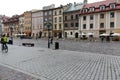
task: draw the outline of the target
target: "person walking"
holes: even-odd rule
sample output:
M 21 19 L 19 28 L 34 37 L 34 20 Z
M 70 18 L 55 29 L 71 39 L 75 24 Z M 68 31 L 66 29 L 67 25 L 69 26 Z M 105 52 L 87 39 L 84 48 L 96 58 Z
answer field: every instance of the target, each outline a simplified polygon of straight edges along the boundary
M 51 37 L 50 42 L 52 45 L 53 43 L 53 37 Z

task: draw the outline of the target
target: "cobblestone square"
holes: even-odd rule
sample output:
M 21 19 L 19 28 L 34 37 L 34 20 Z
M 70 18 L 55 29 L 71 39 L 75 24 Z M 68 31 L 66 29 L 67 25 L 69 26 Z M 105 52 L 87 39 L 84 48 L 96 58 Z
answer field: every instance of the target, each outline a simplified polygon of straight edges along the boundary
M 43 41 L 34 41 L 35 45 L 35 47 L 26 47 L 19 45 L 20 43 L 19 44 L 9 45 L 9 51 L 7 54 L 1 53 L 0 56 L 0 63 L 4 66 L 10 67 L 16 71 L 25 73 L 27 75 L 41 79 L 42 80 L 119 80 L 120 78 L 120 60 L 119 53 L 120 49 L 118 42 L 105 43 L 95 42 L 92 43 L 88 42 L 83 42 L 59 41 L 60 47 L 60 49 L 58 50 L 48 49 L 44 46 L 45 47 L 41 47 L 42 45 L 46 45 L 43 43 L 45 40 Z M 19 78 L 18 80 L 32 80 L 32 78 L 27 79 L 23 78 Z M 72 46 L 74 49 L 76 46 L 76 51 L 70 50 Z M 67 47 L 65 49 L 66 44 L 70 47 Z M 14 80 L 11 75 L 11 79 L 9 80 Z M 77 50 L 77 48 L 80 44 L 80 46 Z M 83 50 L 83 51 L 78 50 L 80 49 Z M 86 49 L 82 49 L 85 48 L 86 46 Z M 93 49 L 94 47 L 95 49 L 95 50 Z M 8 77 L 10 75 L 9 73 Z M 40 46 L 37 45 L 39 44 Z M 69 46 L 72 45 L 71 47 Z M 64 51 L 63 49 L 64 46 Z M 110 49 L 112 50 L 107 50 Z M 3 72 L 5 71 L 4 69 Z

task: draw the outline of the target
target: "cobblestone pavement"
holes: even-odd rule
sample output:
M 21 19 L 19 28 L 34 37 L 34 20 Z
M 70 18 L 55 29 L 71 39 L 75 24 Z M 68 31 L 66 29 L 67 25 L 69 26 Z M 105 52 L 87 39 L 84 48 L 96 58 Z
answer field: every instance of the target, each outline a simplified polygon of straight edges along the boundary
M 82 52 L 63 50 L 54 50 L 45 48 L 35 47 L 9 46 L 9 53 L 7 54 L 0 54 L 0 63 L 9 65 L 10 66 L 16 69 L 33 74 L 39 77 L 39 79 L 44 80 L 120 80 L 120 56 L 101 54 L 96 54 L 88 52 Z
M 0 65 L 0 80 L 41 80 L 39 79 L 38 79 L 29 75 L 23 73 L 9 68 L 4 66 Z
M 54 41 L 53 43 L 57 41 L 58 43 L 59 41 L 60 49 L 65 50 L 77 51 L 84 52 L 88 52 L 100 54 L 115 55 L 120 56 L 120 41 L 116 42 L 111 42 L 113 41 L 109 42 L 96 42 L 82 41 L 76 41 L 70 40 L 72 41 L 64 40 L 54 40 Z M 39 40 L 31 39 L 25 39 L 21 40 L 19 39 L 15 39 L 14 42 L 15 45 L 20 45 L 24 42 L 33 42 L 35 45 L 35 47 L 43 47 L 47 48 L 48 43 L 47 45 L 47 39 L 37 39 Z M 54 45 L 56 44 L 54 44 L 49 47 L 54 48 Z

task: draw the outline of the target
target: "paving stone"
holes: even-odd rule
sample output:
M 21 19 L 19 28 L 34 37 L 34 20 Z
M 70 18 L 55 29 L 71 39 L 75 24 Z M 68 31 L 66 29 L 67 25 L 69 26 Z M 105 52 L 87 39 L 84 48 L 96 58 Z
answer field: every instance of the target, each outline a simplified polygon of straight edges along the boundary
M 120 49 L 120 45 L 117 44 L 119 43 L 102 43 L 98 42 L 94 43 L 84 42 L 74 42 L 76 43 L 71 42 L 67 42 L 68 41 L 63 42 L 61 40 L 61 49 L 57 50 L 48 49 L 39 47 L 27 47 L 17 46 L 13 45 L 9 46 L 9 53 L 7 54 L 0 54 L 0 63 L 13 67 L 15 70 L 8 69 L 8 70 L 4 68 L 2 70 L 0 67 L 0 77 L 4 79 L 9 79 L 13 80 L 17 78 L 17 80 L 32 80 L 37 79 L 31 76 L 33 75 L 22 74 L 25 73 L 29 73 L 37 76 L 39 79 L 44 80 L 119 80 L 120 78 L 120 59 L 119 55 Z M 64 48 L 67 50 L 60 50 Z M 19 70 L 23 72 L 24 73 L 19 72 L 18 73 Z M 11 73 L 15 74 L 16 75 L 11 75 Z M 76 50 L 77 51 L 72 51 L 72 50 Z M 62 44 L 64 43 L 65 45 Z

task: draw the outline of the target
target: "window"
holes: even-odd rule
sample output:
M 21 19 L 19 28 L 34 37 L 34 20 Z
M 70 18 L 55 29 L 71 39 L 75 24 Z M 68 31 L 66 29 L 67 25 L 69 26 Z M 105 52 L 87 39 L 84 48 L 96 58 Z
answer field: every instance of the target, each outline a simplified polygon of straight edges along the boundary
M 104 23 L 100 23 L 100 28 L 104 28 Z
M 83 20 L 86 20 L 86 16 L 83 16 Z
M 115 8 L 115 4 L 110 4 L 110 9 L 114 9 Z
M 90 24 L 90 29 L 93 29 L 93 24 Z
M 55 10 L 55 15 L 57 15 L 57 12 Z
M 57 28 L 57 24 L 55 24 L 55 31 Z
M 59 22 L 61 22 L 62 21 L 60 16 L 59 18 Z
M 60 9 L 59 14 L 62 14 L 61 10 Z
M 55 18 L 55 24 L 57 22 L 57 18 Z
M 65 16 L 65 20 L 67 20 L 67 16 Z
M 45 17 L 47 14 L 47 12 L 45 12 Z
M 68 24 L 66 23 L 63 25 L 66 27 L 68 27 Z
M 74 23 L 71 23 L 71 27 L 74 27 Z
M 100 14 L 100 18 L 104 18 L 104 14 Z
M 75 27 L 78 27 L 78 23 L 79 22 L 75 23 Z
M 77 13 L 75 17 L 76 17 L 77 20 L 79 17 L 79 15 Z
M 94 8 L 89 8 L 89 12 L 93 12 L 94 10 Z
M 52 21 L 52 17 L 49 17 L 49 21 Z
M 70 32 L 71 35 L 74 33 Z
M 83 24 L 83 29 L 86 29 L 86 24 Z
M 61 24 L 59 24 L 59 29 L 63 29 L 61 27 Z
M 52 11 L 49 11 L 49 15 L 53 14 L 52 13 Z
M 82 12 L 85 13 L 87 12 L 87 9 L 83 9 Z
M 105 6 L 100 6 L 100 10 L 105 10 Z
M 113 28 L 114 26 L 114 22 L 110 22 L 110 28 Z
M 90 20 L 93 20 L 93 15 L 90 15 Z
M 114 12 L 111 12 L 110 14 L 110 18 L 114 18 Z
M 73 20 L 73 15 L 71 15 L 71 20 Z

